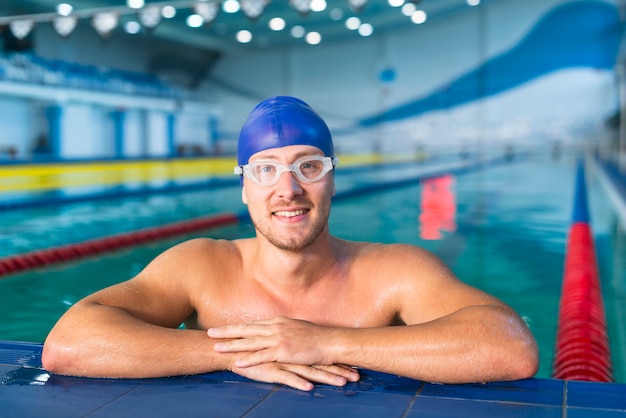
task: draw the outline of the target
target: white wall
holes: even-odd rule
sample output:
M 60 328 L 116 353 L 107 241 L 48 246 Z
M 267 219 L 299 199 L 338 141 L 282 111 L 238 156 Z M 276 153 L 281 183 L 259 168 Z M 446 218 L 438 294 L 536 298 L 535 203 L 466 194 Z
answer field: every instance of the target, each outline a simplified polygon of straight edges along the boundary
M 151 110 L 146 112 L 146 122 L 147 148 L 147 155 L 153 157 L 164 157 L 169 156 L 170 152 L 169 145 L 167 121 L 167 113 L 161 111 Z
M 484 100 L 432 112 L 368 129 L 352 129 L 355 121 L 432 93 L 489 59 L 512 49 L 550 11 L 560 5 L 574 2 L 567 0 L 485 0 L 481 6 L 393 33 L 376 33 L 370 38 L 357 37 L 345 42 L 286 48 L 243 48 L 222 58 L 202 86 L 220 111 L 219 130 L 223 149 L 232 150 L 239 130 L 248 113 L 257 102 L 267 97 L 282 94 L 295 95 L 309 102 L 328 122 L 335 135 L 337 148 L 345 152 L 364 152 L 379 147 L 386 152 L 401 152 L 414 149 L 418 144 L 434 151 L 479 143 L 484 149 L 510 143 L 542 146 L 556 138 L 560 141 L 576 141 L 593 133 L 617 107 L 613 71 L 571 68 L 549 74 Z M 61 39 L 48 28 L 37 32 L 37 52 L 47 57 L 140 71 L 147 69 L 150 52 L 120 37 L 105 42 L 98 39 L 89 27 L 65 40 Z M 112 144 L 109 108 L 96 108 L 89 111 L 75 104 L 64 117 L 72 123 L 64 123 L 63 155 L 69 157 L 111 156 Z M 167 147 L 165 112 L 129 109 L 126 119 L 124 153 L 128 156 L 163 156 Z M 7 117 L 0 112 L 0 144 L 9 140 L 18 147 L 20 155 L 26 152 L 37 130 L 29 123 L 10 126 L 11 121 L 28 121 L 39 112 L 13 100 L 9 105 L 0 104 L 0 110 L 8 106 L 20 116 Z M 208 113 L 184 110 L 177 113 L 175 128 L 176 143 L 209 144 Z M 382 83 L 378 78 L 380 70 L 392 67 L 398 75 L 393 83 Z M 230 90 L 223 85 L 236 86 L 236 91 Z M 3 132 L 13 132 L 8 140 Z M 616 5 L 617 0 L 602 2 Z
M 103 111 L 101 107 L 85 104 L 65 104 L 61 116 L 61 131 L 60 156 L 69 159 L 92 158 L 95 156 L 112 157 L 114 148 L 113 141 L 113 128 L 112 121 L 108 113 Z
M 213 72 L 214 77 L 254 93 L 254 97 L 232 100 L 230 91 L 219 91 L 219 83 L 207 86 L 227 109 L 221 122 L 226 131 L 234 134 L 256 101 L 277 94 L 290 94 L 303 98 L 324 116 L 333 130 L 349 127 L 355 120 L 404 103 L 438 89 L 483 62 L 514 47 L 551 9 L 569 2 L 564 0 L 501 0 L 484 3 L 489 7 L 479 8 L 397 32 L 378 34 L 369 38 L 356 38 L 349 42 L 276 50 L 251 51 L 222 59 Z M 418 143 L 434 149 L 487 140 L 495 146 L 513 142 L 527 147 L 529 137 L 534 139 L 558 136 L 561 140 L 570 141 L 600 126 L 618 105 L 612 71 L 573 68 L 550 74 L 483 101 L 422 115 L 416 118 L 336 137 L 337 147 L 346 151 L 371 150 L 377 142 L 388 152 L 411 150 Z M 393 66 L 398 76 L 394 82 L 385 85 L 377 79 L 380 69 Z M 545 143 L 535 141 L 540 147 Z
M 0 100 L 0 161 L 9 157 L 5 155 L 9 148 L 15 149 L 18 155 L 24 155 L 30 152 L 37 138 L 41 133 L 46 134 L 47 130 L 43 108 L 25 100 L 9 97 L 2 97 Z

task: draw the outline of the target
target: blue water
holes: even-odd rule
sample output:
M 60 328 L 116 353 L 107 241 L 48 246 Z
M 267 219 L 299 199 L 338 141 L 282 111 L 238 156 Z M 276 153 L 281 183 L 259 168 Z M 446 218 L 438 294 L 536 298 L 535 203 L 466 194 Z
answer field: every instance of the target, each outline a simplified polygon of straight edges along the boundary
M 440 179 L 338 200 L 333 206 L 330 222 L 331 233 L 343 238 L 363 241 L 404 242 L 422 246 L 440 256 L 461 279 L 500 298 L 517 310 L 528 323 L 539 343 L 541 358 L 539 377 L 550 377 L 566 240 L 572 212 L 576 159 L 568 155 L 554 161 L 549 155 L 532 155 L 486 168 Z M 0 256 L 18 253 L 213 213 L 244 210 L 238 187 L 108 200 L 1 212 L 3 225 L 0 237 Z M 132 277 L 158 253 L 189 236 L 155 243 L 71 263 L 0 279 L 0 339 L 42 341 L 58 317 L 72 304 L 85 295 L 110 284 Z M 589 204 L 605 298 L 616 380 L 624 382 L 624 355 L 622 348 L 626 329 L 622 318 L 626 300 L 624 270 L 624 232 L 620 230 L 607 198 L 590 173 L 588 181 Z M 390 167 L 379 170 L 370 169 L 338 171 L 336 178 L 337 190 L 342 192 L 367 183 L 412 177 L 435 164 Z M 254 235 L 249 223 L 201 232 L 195 235 L 229 239 Z

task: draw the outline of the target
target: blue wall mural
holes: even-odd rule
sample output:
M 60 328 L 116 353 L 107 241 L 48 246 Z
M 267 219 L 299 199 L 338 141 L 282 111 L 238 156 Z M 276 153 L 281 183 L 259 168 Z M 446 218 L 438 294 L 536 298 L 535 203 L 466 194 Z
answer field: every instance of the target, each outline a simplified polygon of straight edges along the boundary
M 604 2 L 592 1 L 579 1 L 565 4 L 554 9 L 541 19 L 525 38 L 513 48 L 502 54 L 494 57 L 480 66 L 423 97 L 381 113 L 361 119 L 357 124 L 366 127 L 416 116 L 435 110 L 447 109 L 498 94 L 560 69 L 582 67 L 611 70 L 615 63 L 621 35 L 619 12 L 615 6 Z

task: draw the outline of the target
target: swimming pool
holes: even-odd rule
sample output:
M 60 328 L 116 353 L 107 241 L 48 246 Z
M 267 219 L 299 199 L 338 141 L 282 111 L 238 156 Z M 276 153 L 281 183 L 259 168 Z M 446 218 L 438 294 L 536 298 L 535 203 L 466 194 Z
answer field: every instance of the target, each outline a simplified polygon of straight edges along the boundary
M 538 377 L 550 377 L 563 266 L 565 245 L 572 211 L 576 157 L 566 155 L 554 160 L 550 155 L 534 154 L 459 175 L 447 175 L 425 182 L 340 199 L 333 207 L 330 222 L 331 233 L 346 239 L 412 243 L 426 248 L 438 255 L 465 281 L 497 296 L 515 308 L 529 324 L 539 343 L 541 362 Z M 3 212 L 3 231 L 0 239 L 2 256 L 212 213 L 242 210 L 239 187 L 223 188 L 77 203 L 61 206 L 34 207 Z M 160 251 L 188 236 L 145 245 L 76 262 L 28 272 L 0 280 L 0 340 L 42 341 L 58 317 L 73 303 L 88 293 L 132 276 Z M 624 266 L 623 232 L 619 227 L 607 199 L 589 174 L 589 205 L 605 299 L 616 381 L 624 382 L 624 354 L 622 350 L 626 330 L 622 321 L 626 297 L 624 291 Z M 419 173 L 423 165 L 399 165 L 373 170 L 339 170 L 336 179 L 339 193 L 370 182 L 410 177 Z M 253 235 L 252 227 L 246 223 L 200 232 L 194 236 L 234 238 Z

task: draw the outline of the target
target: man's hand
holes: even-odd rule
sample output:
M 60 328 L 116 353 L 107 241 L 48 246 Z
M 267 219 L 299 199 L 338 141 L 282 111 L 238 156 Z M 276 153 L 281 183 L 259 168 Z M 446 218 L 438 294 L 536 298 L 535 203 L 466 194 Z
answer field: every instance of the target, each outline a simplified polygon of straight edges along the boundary
M 303 365 L 272 362 L 243 368 L 241 367 L 232 367 L 231 371 L 245 377 L 253 380 L 271 383 L 280 383 L 304 391 L 309 391 L 313 389 L 313 382 L 326 384 L 334 386 L 343 386 L 348 382 L 354 382 L 358 381 L 360 376 L 357 371 L 347 366 L 336 365 L 326 366 L 309 366 Z
M 318 326 L 310 322 L 282 317 L 209 329 L 207 333 L 210 338 L 225 338 L 232 339 L 231 341 L 215 343 L 214 349 L 219 352 L 229 353 L 246 352 L 251 354 L 240 357 L 235 363 L 235 367 L 247 367 L 263 363 L 276 362 L 307 365 L 328 365 L 332 363 L 328 358 L 328 347 L 324 346 L 322 335 L 330 329 Z
M 357 371 L 347 366 L 330 364 L 327 347 L 322 340 L 324 334 L 330 332 L 329 328 L 320 327 L 310 322 L 281 317 L 270 319 L 209 329 L 208 336 L 215 339 L 232 339 L 228 341 L 216 343 L 213 349 L 222 353 L 242 353 L 233 363 L 232 371 L 255 380 L 278 382 L 304 390 L 312 390 L 312 382 L 341 386 L 348 381 L 355 382 L 360 378 Z

